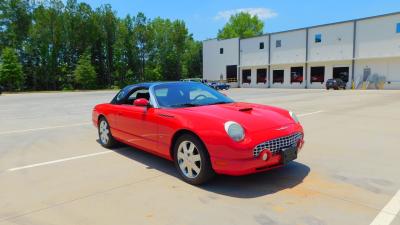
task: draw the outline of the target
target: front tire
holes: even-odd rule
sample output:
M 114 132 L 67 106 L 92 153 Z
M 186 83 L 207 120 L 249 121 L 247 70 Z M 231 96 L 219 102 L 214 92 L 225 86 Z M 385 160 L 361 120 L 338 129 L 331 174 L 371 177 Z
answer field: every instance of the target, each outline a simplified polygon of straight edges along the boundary
M 196 137 L 192 135 L 188 134 L 183 134 L 176 142 L 174 148 L 174 163 L 177 170 L 181 178 L 186 182 L 193 185 L 199 185 L 204 183 L 211 179 L 215 174 L 212 168 L 209 155 L 206 149 L 201 141 Z
M 99 120 L 98 127 L 99 140 L 102 146 L 107 148 L 111 148 L 115 146 L 116 144 L 116 142 L 111 133 L 110 127 L 108 122 L 105 117 L 101 117 Z

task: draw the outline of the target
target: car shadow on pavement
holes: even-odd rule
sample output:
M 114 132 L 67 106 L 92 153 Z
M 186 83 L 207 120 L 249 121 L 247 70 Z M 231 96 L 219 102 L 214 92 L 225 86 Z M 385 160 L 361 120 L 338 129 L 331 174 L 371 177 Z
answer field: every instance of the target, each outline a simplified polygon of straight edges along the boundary
M 292 162 L 285 166 L 272 170 L 251 175 L 241 176 L 231 176 L 219 175 L 204 185 L 197 187 L 204 190 L 218 194 L 239 198 L 253 198 L 272 194 L 283 190 L 292 188 L 300 184 L 309 173 L 311 168 L 299 162 Z M 171 161 L 164 159 L 141 150 L 123 145 L 120 148 L 114 149 L 115 152 L 128 158 L 134 160 L 147 166 L 147 169 L 154 169 L 179 179 L 179 175 Z
M 237 198 L 253 198 L 271 194 L 295 187 L 303 181 L 310 171 L 309 167 L 301 163 L 294 161 L 283 167 L 255 174 L 243 176 L 229 176 L 221 175 L 219 176 L 211 182 L 202 186 L 203 189 L 216 193 Z

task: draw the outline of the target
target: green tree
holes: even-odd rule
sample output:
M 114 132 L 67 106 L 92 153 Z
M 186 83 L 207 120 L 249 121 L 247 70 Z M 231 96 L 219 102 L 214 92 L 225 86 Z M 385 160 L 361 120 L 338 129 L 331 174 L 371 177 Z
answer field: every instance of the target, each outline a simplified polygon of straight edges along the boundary
M 27 38 L 32 19 L 30 9 L 29 0 L 2 0 L 0 3 L 0 53 L 3 46 L 7 45 L 13 48 L 20 49 L 23 41 Z
M 1 56 L 0 73 L 0 84 L 5 87 L 6 90 L 13 91 L 18 91 L 22 89 L 23 87 L 25 78 L 23 74 L 22 67 L 21 63 L 19 62 L 18 57 L 14 49 L 9 48 L 5 48 Z
M 155 79 L 174 80 L 178 80 L 183 77 L 183 73 L 185 66 L 185 53 L 190 47 L 191 37 L 188 33 L 188 30 L 184 22 L 180 20 L 171 21 L 168 19 L 163 19 L 158 17 L 149 23 L 149 30 L 151 33 L 151 46 L 152 46 L 147 63 L 148 73 L 149 77 Z
M 183 72 L 182 78 L 187 78 L 196 77 L 201 78 L 202 76 L 202 71 L 203 67 L 202 60 L 202 42 L 193 40 L 191 37 L 187 42 L 185 52 L 183 58 L 183 69 L 182 74 Z
M 59 88 L 59 83 L 62 78 L 61 64 L 62 54 L 65 45 L 64 43 L 65 37 L 63 27 L 63 10 L 64 6 L 61 0 L 51 0 L 48 6 L 44 5 L 40 5 L 33 10 L 33 24 L 30 30 L 30 40 L 28 48 L 29 56 L 32 59 L 35 66 L 33 76 L 34 82 L 36 86 L 35 89 L 39 89 L 54 90 Z
M 110 5 L 102 5 L 94 10 L 88 4 L 77 0 L 46 0 L 42 1 L 20 0 L 0 0 L 0 56 L 5 48 L 10 48 L 17 52 L 25 79 L 24 89 L 33 90 L 56 90 L 73 88 L 76 83 L 74 74 L 80 59 L 88 58 L 95 71 L 95 79 L 90 79 L 93 83 L 84 85 L 100 88 L 105 88 L 114 85 L 123 86 L 133 82 L 153 80 L 175 80 L 185 77 L 200 76 L 202 67 L 201 43 L 194 40 L 183 21 L 158 18 L 151 20 L 142 13 L 138 13 L 135 17 L 118 18 L 116 13 Z
M 218 39 L 226 39 L 239 37 L 240 38 L 246 38 L 255 36 L 263 34 L 264 23 L 255 15 L 253 16 L 245 12 L 241 12 L 231 16 L 227 24 L 222 28 L 224 29 L 218 31 Z
M 152 39 L 150 30 L 149 29 L 149 21 L 145 15 L 141 12 L 139 12 L 135 18 L 134 21 L 135 21 L 134 26 L 134 32 L 135 36 L 134 37 L 136 41 L 135 45 L 138 51 L 138 56 L 140 63 L 139 76 L 139 80 L 146 80 L 145 73 L 146 75 L 146 62 L 148 59 L 150 50 L 152 49 L 150 40 Z
M 137 56 L 138 51 L 136 47 L 136 41 L 133 30 L 134 28 L 133 24 L 134 22 L 132 18 L 128 15 L 125 19 L 119 20 L 118 24 L 117 35 L 116 40 L 113 47 L 114 49 L 114 60 L 113 58 L 114 66 L 114 72 L 113 74 L 114 84 L 118 86 L 124 86 L 129 83 L 131 83 L 135 80 L 134 78 L 135 72 L 137 73 L 140 63 Z
M 75 81 L 76 85 L 78 88 L 87 89 L 94 89 L 96 86 L 96 73 L 94 67 L 92 66 L 90 57 L 89 53 L 84 53 L 81 57 L 78 62 L 78 64 L 74 72 Z
M 105 81 L 107 85 L 113 84 L 112 83 L 112 75 L 114 71 L 113 57 L 114 53 L 114 48 L 113 46 L 116 40 L 117 20 L 116 13 L 112 10 L 111 5 L 106 5 L 102 6 L 100 11 L 101 13 L 102 19 L 101 24 L 103 25 L 102 28 L 104 34 L 105 60 L 106 69 L 105 72 Z

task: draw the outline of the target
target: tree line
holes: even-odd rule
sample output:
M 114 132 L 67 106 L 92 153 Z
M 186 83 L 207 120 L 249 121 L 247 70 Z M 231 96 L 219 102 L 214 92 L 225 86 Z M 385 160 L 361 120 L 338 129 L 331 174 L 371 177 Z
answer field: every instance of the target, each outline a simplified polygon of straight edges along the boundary
M 149 19 L 142 12 L 134 16 L 129 15 L 120 19 L 109 4 L 94 9 L 86 3 L 79 3 L 75 0 L 67 0 L 65 4 L 60 0 L 48 0 L 37 2 L 30 0 L 0 0 L 0 84 L 8 91 L 33 90 L 49 90 L 109 88 L 115 86 L 120 87 L 130 83 L 158 80 L 177 80 L 188 77 L 201 77 L 202 71 L 202 43 L 194 40 L 183 20 L 173 20 L 159 18 Z

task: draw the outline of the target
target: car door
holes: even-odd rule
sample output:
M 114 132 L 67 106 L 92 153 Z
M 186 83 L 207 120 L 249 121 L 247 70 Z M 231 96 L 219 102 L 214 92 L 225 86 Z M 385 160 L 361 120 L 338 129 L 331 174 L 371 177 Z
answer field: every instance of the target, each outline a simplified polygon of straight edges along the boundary
M 111 103 L 107 105 L 107 109 L 104 113 L 110 126 L 111 132 L 112 134 L 115 138 L 124 140 L 124 135 L 121 131 L 118 125 L 118 119 L 120 108 L 120 102 L 122 101 L 129 91 L 129 90 L 130 89 L 126 88 L 120 91 L 116 96 Z
M 143 96 L 147 97 L 149 101 L 148 88 L 138 87 L 128 94 L 124 103 L 119 105 L 118 110 L 117 125 L 121 132 L 122 138 L 125 142 L 141 149 L 154 152 L 157 148 L 158 134 L 157 115 L 155 113 L 155 109 L 151 107 L 142 107 L 133 105 L 134 100 Z

